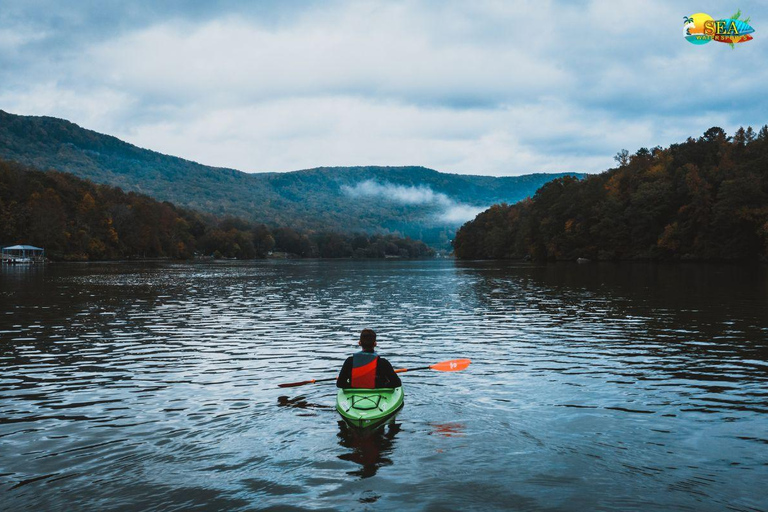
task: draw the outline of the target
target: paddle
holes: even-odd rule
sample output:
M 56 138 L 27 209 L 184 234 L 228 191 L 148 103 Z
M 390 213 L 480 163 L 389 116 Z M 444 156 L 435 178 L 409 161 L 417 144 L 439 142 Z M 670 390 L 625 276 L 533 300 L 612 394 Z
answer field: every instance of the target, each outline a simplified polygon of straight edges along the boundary
M 399 369 L 395 370 L 395 373 L 400 373 L 428 369 L 432 369 L 438 371 L 450 372 L 453 371 L 460 371 L 465 369 L 470 365 L 471 361 L 468 359 L 457 359 L 455 360 L 451 360 L 445 361 L 428 366 L 409 369 Z
M 428 366 L 406 369 L 407 368 L 395 370 L 395 373 L 401 373 L 429 369 L 447 372 L 465 370 L 471 362 L 469 359 L 456 359 L 441 362 Z M 315 379 L 307 380 L 298 382 L 279 384 L 278 387 L 283 388 L 300 386 L 320 382 L 335 381 L 336 377 L 331 378 Z

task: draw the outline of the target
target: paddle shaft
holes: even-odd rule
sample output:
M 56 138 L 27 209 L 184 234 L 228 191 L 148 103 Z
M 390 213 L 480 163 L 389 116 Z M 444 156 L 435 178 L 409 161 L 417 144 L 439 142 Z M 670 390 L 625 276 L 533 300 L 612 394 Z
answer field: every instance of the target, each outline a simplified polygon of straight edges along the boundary
M 399 369 L 395 370 L 395 373 L 401 373 L 419 370 L 430 369 L 432 368 L 430 366 L 426 366 L 424 367 L 420 367 L 408 369 L 402 368 L 404 369 Z
M 338 379 L 334 376 L 333 378 L 315 379 L 291 383 L 280 384 L 277 386 L 283 388 L 292 387 L 296 387 L 308 384 L 311 384 L 319 382 L 323 382 L 334 381 Z M 395 370 L 395 373 L 402 373 L 406 372 L 419 370 L 430 369 L 430 366 L 426 366 L 424 367 L 420 367 L 409 369 L 399 369 Z
M 283 388 L 292 387 L 296 387 L 308 384 L 319 382 L 334 381 L 338 379 L 334 376 L 333 378 L 315 379 L 304 381 L 289 383 L 280 384 L 277 386 Z

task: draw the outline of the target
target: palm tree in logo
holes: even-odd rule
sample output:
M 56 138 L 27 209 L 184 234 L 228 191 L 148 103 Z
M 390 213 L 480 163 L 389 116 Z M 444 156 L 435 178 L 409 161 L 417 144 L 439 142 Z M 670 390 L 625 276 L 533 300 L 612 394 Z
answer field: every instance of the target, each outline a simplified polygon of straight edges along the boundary
M 688 16 L 684 16 L 684 26 L 686 29 L 686 35 L 691 35 L 690 31 L 691 27 L 695 27 L 694 19 L 693 18 Z

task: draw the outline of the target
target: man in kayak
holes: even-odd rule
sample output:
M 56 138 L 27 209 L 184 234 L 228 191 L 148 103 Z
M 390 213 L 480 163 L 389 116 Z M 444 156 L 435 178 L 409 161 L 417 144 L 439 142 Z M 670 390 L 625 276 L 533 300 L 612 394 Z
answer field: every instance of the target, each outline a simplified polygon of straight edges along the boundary
M 376 345 L 376 335 L 374 331 L 369 329 L 365 329 L 361 332 L 358 344 L 363 350 L 346 359 L 338 376 L 336 385 L 340 388 L 393 388 L 401 386 L 401 381 L 389 362 L 374 352 Z

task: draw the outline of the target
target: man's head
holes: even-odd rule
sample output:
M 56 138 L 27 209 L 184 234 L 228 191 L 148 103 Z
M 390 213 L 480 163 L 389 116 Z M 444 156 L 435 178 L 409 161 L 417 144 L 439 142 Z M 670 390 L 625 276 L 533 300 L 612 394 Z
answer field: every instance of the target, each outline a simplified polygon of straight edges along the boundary
M 376 345 L 376 334 L 373 330 L 369 329 L 364 329 L 360 335 L 359 345 L 363 350 L 368 351 L 372 351 Z

